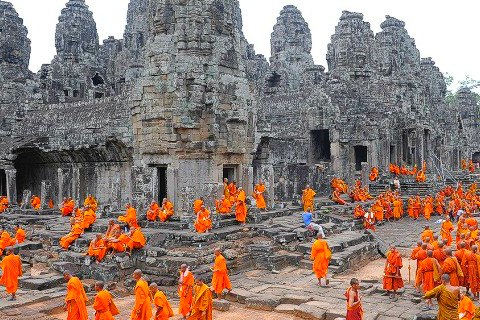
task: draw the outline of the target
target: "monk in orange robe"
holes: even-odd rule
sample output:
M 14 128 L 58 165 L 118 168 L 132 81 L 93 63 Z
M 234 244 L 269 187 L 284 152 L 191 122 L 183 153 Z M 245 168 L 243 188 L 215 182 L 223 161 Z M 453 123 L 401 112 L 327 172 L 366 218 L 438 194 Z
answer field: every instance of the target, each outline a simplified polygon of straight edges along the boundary
M 94 301 L 93 308 L 95 311 L 95 320 L 114 320 L 114 316 L 119 314 L 119 311 L 114 302 L 111 293 L 104 289 L 104 284 L 101 280 L 95 283 L 95 290 L 97 294 Z
M 242 187 L 238 187 L 238 192 L 236 206 L 235 212 L 236 220 L 242 224 L 246 223 L 247 212 L 246 199 L 246 194 Z
M 204 283 L 202 279 L 198 278 L 195 280 L 195 284 L 193 302 L 191 314 L 188 320 L 213 320 L 212 314 L 213 306 L 212 294 L 209 287 Z
M 457 250 L 456 250 L 454 255 L 457 260 L 460 264 L 461 269 L 463 274 L 463 278 L 459 278 L 460 285 L 464 287 L 466 287 L 465 282 L 466 282 L 467 272 L 466 268 L 462 263 L 464 254 L 467 251 L 465 242 L 461 241 L 457 244 Z
M 442 269 L 443 273 L 450 274 L 451 284 L 455 286 L 460 286 L 461 282 L 463 282 L 463 279 L 464 275 L 459 262 L 455 256 L 453 256 L 453 251 L 449 248 L 445 250 L 445 253 L 447 257 L 443 263 L 442 265 Z
M 18 244 L 23 243 L 26 239 L 26 234 L 25 230 L 23 230 L 18 224 L 15 228 L 16 233 L 15 236 L 15 243 Z
M 445 221 L 442 223 L 441 228 L 440 234 L 443 242 L 447 245 L 445 246 L 450 246 L 452 243 L 453 239 L 451 233 L 454 229 L 453 225 L 450 219 L 451 218 L 447 216 Z
M 230 200 L 232 203 L 236 201 L 237 195 L 237 188 L 235 180 L 228 185 Z
M 139 228 L 132 227 L 128 235 L 129 240 L 126 244 L 126 246 L 130 249 L 129 253 L 131 254 L 133 249 L 140 249 L 144 247 L 146 243 L 146 241 L 145 237 Z
M 161 222 L 164 222 L 168 220 L 174 213 L 174 207 L 172 203 L 166 198 L 165 197 L 162 201 L 162 207 L 160 211 L 159 212 L 159 218 Z
M 421 248 L 415 255 L 415 259 L 413 259 L 417 261 L 417 267 L 415 275 L 415 287 L 419 293 L 420 289 L 420 284 L 422 283 L 422 279 L 420 271 L 420 265 L 422 261 L 428 257 L 427 254 L 427 249 L 428 251 L 427 245 L 426 243 L 422 243 Z
M 470 160 L 468 164 L 468 169 L 470 173 L 474 173 L 475 171 L 475 166 L 472 160 Z
M 119 228 L 114 230 L 107 234 L 109 234 L 105 239 L 105 240 L 107 244 L 107 248 L 112 250 L 112 255 L 117 252 L 124 252 L 129 241 L 129 236 L 126 234 L 122 233 L 121 229 Z
M 107 250 L 107 246 L 102 236 L 102 234 L 97 234 L 95 239 L 93 239 L 90 243 L 88 251 L 86 255 L 91 256 L 96 258 L 96 262 L 98 263 L 102 261 L 105 256 Z
M 2 275 L 0 279 L 0 285 L 6 286 L 6 292 L 12 295 L 9 301 L 13 301 L 16 300 L 16 292 L 18 288 L 18 279 L 22 274 L 22 264 L 21 260 L 19 256 L 14 254 L 14 249 L 9 247 L 6 251 L 7 255 L 3 259 L 0 265 L 2 271 Z
M 6 196 L 1 196 L 0 199 L 0 213 L 2 213 L 8 208 L 9 204 L 9 202 Z
M 65 249 L 68 249 L 71 244 L 72 243 L 83 234 L 84 231 L 83 224 L 77 223 L 74 218 L 71 218 L 70 225 L 71 223 L 71 231 L 65 236 L 60 239 L 60 246 Z
M 415 247 L 412 251 L 410 256 L 410 260 L 416 260 L 416 264 L 415 275 L 418 271 L 419 267 L 419 265 L 421 261 L 417 260 L 417 253 L 421 251 L 422 250 L 422 246 L 423 242 L 421 241 L 417 241 L 417 247 Z
M 425 293 L 435 288 L 435 283 L 438 283 L 440 280 L 441 268 L 437 260 L 433 256 L 433 252 L 429 250 L 427 253 L 427 258 L 420 263 L 420 267 L 419 271 L 421 275 L 423 287 L 423 292 Z M 427 305 L 432 307 L 433 305 L 431 299 L 427 299 Z
M 478 300 L 479 290 L 480 292 L 479 283 L 480 277 L 478 265 L 478 261 L 480 258 L 477 253 L 478 248 L 475 244 L 471 249 L 471 251 L 465 251 L 462 262 L 462 267 L 466 270 L 465 279 L 465 285 L 468 291 L 469 288 L 477 301 Z
M 67 320 L 88 320 L 88 315 L 86 307 L 86 304 L 88 301 L 83 285 L 78 277 L 73 277 L 68 271 L 64 271 L 64 278 L 67 282 L 67 291 L 65 301 L 65 305 L 64 309 L 68 312 Z
M 227 289 L 229 293 L 232 289 L 232 288 L 228 274 L 226 260 L 221 253 L 220 249 L 216 248 L 214 251 L 215 256 L 215 260 L 214 265 L 211 269 L 213 273 L 212 282 L 212 290 L 216 293 L 218 298 L 222 294 L 224 289 Z
M 68 216 L 72 214 L 75 206 L 75 203 L 73 199 L 71 198 L 64 198 L 61 206 L 60 207 L 60 211 L 63 217 L 64 216 Z
M 96 218 L 96 214 L 92 207 L 88 206 L 86 206 L 84 212 L 84 227 L 85 229 L 89 229 L 94 222 L 95 224 Z
M 377 180 L 379 173 L 379 171 L 377 167 L 372 167 L 369 177 L 369 180 L 372 181 L 372 182 Z
M 153 200 L 151 203 L 149 208 L 147 212 L 147 220 L 152 222 L 156 220 L 159 215 L 160 209 L 160 207 L 157 202 Z
M 393 202 L 393 217 L 395 220 L 399 220 L 403 215 L 403 203 L 401 199 L 401 198 L 397 197 Z
M 223 197 L 224 195 L 226 199 L 230 200 L 230 196 L 229 187 L 228 179 L 226 178 L 224 178 L 223 181 Z
M 357 205 L 354 209 L 354 217 L 357 218 L 363 218 L 365 214 L 365 211 L 361 205 Z
M 427 221 L 430 220 L 432 214 L 434 210 L 433 207 L 433 198 L 429 196 L 428 195 L 425 199 L 424 204 L 424 211 L 423 209 L 424 216 Z
M 142 277 L 143 275 L 141 270 L 138 269 L 133 272 L 132 278 L 136 281 L 135 292 L 135 304 L 133 309 L 131 313 L 131 320 L 151 320 L 152 316 L 151 302 L 151 298 L 149 288 L 147 282 Z
M 199 197 L 201 198 L 195 200 L 193 204 L 193 208 L 194 214 L 197 214 L 201 209 L 203 205 L 204 207 L 204 201 L 202 197 Z
M 313 213 L 314 209 L 314 198 L 316 194 L 316 193 L 313 189 L 312 190 L 308 184 L 304 190 L 303 189 L 302 199 L 303 207 L 305 213 L 309 208 Z
M 424 183 L 426 180 L 426 176 L 423 170 L 420 170 L 419 172 L 418 170 L 415 180 L 420 183 Z
M 256 201 L 256 205 L 258 209 L 265 210 L 266 208 L 266 203 L 264 197 L 264 193 L 266 188 L 261 179 L 259 182 L 259 184 L 255 185 L 254 190 L 252 195 L 253 197 Z
M 153 298 L 153 303 L 155 308 L 155 312 L 153 320 L 168 320 L 169 318 L 174 316 L 174 314 L 170 304 L 167 298 L 163 292 L 158 289 L 158 285 L 155 283 L 151 283 L 149 287 L 150 293 Z
M 227 214 L 231 212 L 231 208 L 232 206 L 230 202 L 227 197 L 226 198 L 223 194 L 221 200 L 216 200 L 216 212 L 222 214 Z
M 84 201 L 84 207 L 90 206 L 88 207 L 90 207 L 96 212 L 98 208 L 98 204 L 96 199 L 90 194 L 89 194 Z
M 421 240 L 425 242 L 428 237 L 429 243 L 431 243 L 433 239 L 433 231 L 428 227 L 430 226 L 426 225 L 424 226 L 424 230 L 421 235 Z
M 466 169 L 467 171 L 467 160 L 465 159 L 461 159 L 461 169 L 465 171 Z
M 383 221 L 384 217 L 383 211 L 383 207 L 381 203 L 380 199 L 377 199 L 373 205 L 372 204 L 371 211 L 374 213 L 376 221 Z
M 193 299 L 193 295 L 194 277 L 186 264 L 182 264 L 180 271 L 180 275 L 178 283 L 179 283 L 178 288 L 178 294 L 180 299 L 179 308 L 179 314 L 183 315 L 183 318 L 186 319 L 186 316 L 190 313 L 192 305 Z
M 346 201 L 341 198 L 340 195 L 339 189 L 335 189 L 332 194 L 332 200 L 337 203 L 341 205 L 345 205 L 346 203 Z
M 459 304 L 458 309 L 459 316 L 459 320 L 471 320 L 474 318 L 475 314 L 476 308 L 472 301 L 465 293 L 466 292 L 461 292 Z
M 384 270 L 383 288 L 389 292 L 392 291 L 391 295 L 393 299 L 396 299 L 395 294 L 396 296 L 396 291 L 404 286 L 403 279 L 402 279 L 400 271 L 403 266 L 402 259 L 400 253 L 396 249 L 396 247 L 392 245 L 389 252 L 388 252 Z
M 33 195 L 30 201 L 30 203 L 33 209 L 38 211 L 39 210 L 41 205 L 41 201 L 39 197 L 35 195 Z
M 137 220 L 136 209 L 132 207 L 128 202 L 126 205 L 126 215 L 118 217 L 118 221 L 122 222 L 126 224 L 130 227 L 139 228 L 139 226 Z
M 311 251 L 311 260 L 314 261 L 313 266 L 313 270 L 318 280 L 319 285 L 322 286 L 322 279 L 325 279 L 325 285 L 326 283 L 326 277 L 328 272 L 328 266 L 331 259 L 331 251 L 328 245 L 327 241 L 324 240 L 322 234 L 318 232 L 317 239 L 313 244 Z
M 360 287 L 358 279 L 352 278 L 350 282 L 350 287 L 346 290 L 345 295 L 347 299 L 347 309 L 346 320 L 362 320 L 364 312 L 361 303 L 359 292 L 359 287 Z
M 412 205 L 412 209 L 413 219 L 416 220 L 417 220 L 422 210 L 422 206 L 420 197 L 417 195 L 414 199 Z
M 11 237 L 9 233 L 5 230 L 1 233 L 0 238 L 0 256 L 7 247 L 12 246 L 16 243 L 16 239 Z
M 212 222 L 210 218 L 210 211 L 207 209 L 202 205 L 201 209 L 200 210 L 197 214 L 197 216 L 196 220 L 194 224 L 195 228 L 198 233 L 204 233 L 211 229 L 212 227 Z
M 435 201 L 435 211 L 438 215 L 442 215 L 445 214 L 445 206 L 444 202 L 445 196 L 442 191 L 438 194 L 437 195 Z

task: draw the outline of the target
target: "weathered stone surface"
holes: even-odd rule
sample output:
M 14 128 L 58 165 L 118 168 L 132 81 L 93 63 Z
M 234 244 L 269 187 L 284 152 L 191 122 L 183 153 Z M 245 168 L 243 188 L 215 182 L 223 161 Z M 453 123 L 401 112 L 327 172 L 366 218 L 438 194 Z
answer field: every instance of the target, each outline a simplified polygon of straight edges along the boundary
M 295 312 L 295 308 L 298 306 L 294 304 L 279 304 L 274 310 L 279 313 L 294 314 Z
M 325 320 L 326 318 L 326 311 L 317 307 L 310 305 L 305 304 L 301 304 L 301 305 L 295 307 L 294 315 L 303 319 L 314 320 Z
M 269 311 L 273 311 L 280 303 L 280 298 L 276 296 L 263 294 L 262 295 L 258 295 L 247 297 L 245 300 L 245 305 L 249 308 L 253 309 Z
M 230 309 L 230 302 L 226 300 L 213 299 L 213 309 L 220 311 L 226 312 L 227 311 Z
M 307 296 L 302 295 L 288 294 L 287 294 L 280 299 L 280 303 L 282 304 L 299 305 L 308 302 L 312 300 L 312 298 Z

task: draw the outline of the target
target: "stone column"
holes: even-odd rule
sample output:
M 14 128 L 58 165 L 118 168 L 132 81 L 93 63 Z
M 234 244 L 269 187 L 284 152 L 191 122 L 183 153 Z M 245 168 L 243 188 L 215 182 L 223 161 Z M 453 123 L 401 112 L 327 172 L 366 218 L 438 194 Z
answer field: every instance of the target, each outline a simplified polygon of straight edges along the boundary
M 267 164 L 269 165 L 262 166 L 262 172 L 263 170 L 262 178 L 264 181 L 266 188 L 266 195 L 267 207 L 272 208 L 274 208 L 275 204 L 274 183 L 274 172 L 273 165 L 271 164 Z
M 171 202 L 175 205 L 179 197 L 177 197 L 178 187 L 177 181 L 178 177 L 178 169 L 170 166 L 168 166 L 167 169 L 167 196 Z
M 253 166 L 242 166 L 243 171 L 242 180 L 242 185 L 241 185 L 244 189 L 247 195 L 247 196 L 252 194 L 253 190 L 253 182 L 254 184 L 253 177 Z
M 80 170 L 78 167 L 74 167 L 72 170 L 72 198 L 76 201 L 74 202 L 80 204 L 81 199 L 80 198 Z
M 58 168 L 57 173 L 58 185 L 57 204 L 59 205 L 63 202 L 64 192 L 64 177 L 63 170 L 60 168 Z
M 363 186 L 368 186 L 369 184 L 369 176 L 370 168 L 368 164 L 368 162 L 362 162 L 361 165 L 361 181 Z
M 421 168 L 424 160 L 425 160 L 424 147 L 424 133 L 423 129 L 419 129 L 418 131 L 417 129 L 417 156 L 417 161 L 419 161 L 417 164 L 419 168 Z
M 112 211 L 115 211 L 120 210 L 122 204 L 121 201 L 121 195 L 122 197 L 121 191 L 121 187 L 120 174 L 118 174 L 114 179 L 112 182 L 112 191 L 111 189 L 112 202 L 111 207 Z
M 7 196 L 9 203 L 14 204 L 18 203 L 17 202 L 17 196 L 16 175 L 16 169 L 7 169 L 5 170 L 6 176 L 7 192 Z
M 48 180 L 42 180 L 41 185 L 41 191 L 40 195 L 41 203 L 41 209 L 44 210 L 49 209 L 48 205 L 49 201 L 50 199 L 51 201 L 53 194 L 52 196 L 51 187 L 51 182 Z

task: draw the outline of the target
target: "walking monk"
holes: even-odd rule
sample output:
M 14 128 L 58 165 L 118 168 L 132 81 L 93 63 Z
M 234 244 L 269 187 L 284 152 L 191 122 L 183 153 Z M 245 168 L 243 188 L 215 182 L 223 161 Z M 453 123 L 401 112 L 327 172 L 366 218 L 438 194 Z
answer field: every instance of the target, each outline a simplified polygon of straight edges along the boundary
M 396 250 L 396 246 L 392 245 L 389 252 L 388 252 L 384 270 L 383 287 L 388 292 L 392 291 L 390 298 L 396 300 L 396 291 L 404 286 L 403 280 L 401 276 L 400 269 L 403 267 L 402 260 L 400 253 Z
M 142 277 L 142 270 L 136 269 L 131 277 L 136 281 L 135 292 L 135 304 L 133 309 L 131 313 L 131 320 L 150 320 L 152 317 L 151 300 L 149 288 L 147 283 Z
M 95 283 L 95 290 L 97 294 L 94 301 L 93 308 L 95 311 L 95 320 L 114 320 L 114 316 L 119 314 L 119 311 L 113 301 L 112 296 L 108 291 L 104 289 L 104 284 L 101 280 Z
M 313 266 L 313 270 L 319 282 L 320 287 L 322 284 L 322 279 L 325 278 L 325 284 L 327 285 L 326 277 L 328 272 L 328 266 L 331 259 L 331 251 L 327 242 L 323 238 L 322 234 L 318 232 L 317 236 L 317 240 L 313 244 L 311 252 L 311 260 L 314 260 Z
M 314 209 L 314 198 L 316 194 L 316 193 L 313 189 L 312 190 L 308 184 L 304 190 L 303 189 L 302 199 L 303 207 L 305 213 L 309 208 L 313 213 Z
M 243 226 L 246 222 L 247 213 L 246 200 L 246 194 L 243 188 L 239 187 L 238 189 L 238 193 L 237 197 L 235 214 L 236 216 L 236 220 L 242 224 Z
M 433 253 L 430 249 L 427 252 L 427 258 L 421 261 L 420 265 L 419 274 L 421 275 L 421 279 L 423 286 L 423 292 L 425 293 L 435 288 L 435 283 L 440 281 L 441 268 L 437 260 L 433 257 Z M 433 308 L 433 304 L 430 298 L 426 300 L 427 305 L 425 309 L 427 310 Z
M 118 221 L 122 222 L 126 224 L 130 227 L 140 228 L 137 222 L 137 220 L 136 209 L 131 206 L 130 203 L 127 203 L 126 206 L 126 214 L 118 217 Z
M 447 216 L 445 221 L 442 223 L 441 228 L 440 234 L 443 242 L 447 245 L 445 246 L 450 246 L 452 243 L 453 239 L 451 233 L 454 229 L 454 227 L 451 221 L 449 216 Z
M 150 292 L 153 299 L 153 303 L 155 307 L 155 312 L 153 320 L 167 320 L 174 315 L 173 311 L 170 304 L 165 295 L 162 291 L 158 290 L 158 285 L 155 283 L 151 283 L 149 287 Z
M 478 247 L 475 245 L 471 247 L 471 251 L 467 250 L 464 253 L 461 265 L 466 272 L 464 282 L 465 280 L 465 287 L 471 291 L 474 296 L 474 301 L 478 301 L 479 291 L 480 291 L 479 284 L 480 274 L 479 276 L 478 260 L 479 258 L 477 254 Z
M 460 295 L 460 291 L 459 287 L 450 285 L 450 276 L 447 274 L 442 275 L 442 276 L 442 285 L 438 286 L 434 289 L 426 293 L 423 298 L 426 299 L 436 298 L 438 302 L 439 309 L 437 319 L 446 320 L 459 320 L 458 307 L 459 299 Z
M 67 290 L 64 309 L 68 313 L 67 318 L 69 320 L 88 320 L 88 315 L 86 307 L 86 303 L 88 300 L 82 283 L 77 277 L 73 277 L 70 272 L 66 271 L 64 273 L 64 278 L 67 282 Z
M 195 281 L 193 304 L 191 314 L 188 320 L 212 320 L 212 316 L 213 304 L 212 295 L 209 287 L 204 283 L 202 279 L 198 278 Z
M 363 309 L 361 303 L 361 299 L 359 293 L 359 282 L 356 278 L 352 278 L 350 282 L 350 286 L 347 290 L 345 294 L 347 301 L 347 311 L 346 320 L 363 320 Z
M 262 180 L 260 180 L 258 184 L 254 187 L 254 190 L 252 195 L 253 197 L 256 201 L 256 205 L 258 209 L 265 210 L 266 208 L 266 203 L 264 198 L 265 186 Z
M 187 265 L 183 263 L 180 269 L 180 274 L 178 290 L 178 294 L 180 298 L 179 309 L 179 314 L 183 315 L 183 319 L 186 320 L 186 316 L 190 313 L 193 300 L 193 294 L 194 278 Z
M 215 260 L 214 265 L 211 269 L 213 271 L 212 284 L 212 291 L 214 291 L 219 298 L 222 293 L 225 288 L 230 292 L 232 288 L 228 274 L 226 260 L 221 253 L 220 248 L 215 248 L 214 252 L 215 256 Z
M 7 255 L 3 259 L 0 265 L 2 270 L 2 276 L 0 279 L 0 285 L 6 286 L 6 292 L 11 294 L 11 298 L 7 299 L 10 301 L 16 300 L 16 292 L 18 288 L 18 277 L 22 275 L 22 264 L 21 260 L 19 256 L 14 254 L 14 249 L 10 247 L 6 249 Z
M 460 264 L 455 256 L 453 256 L 453 252 L 452 249 L 448 248 L 444 251 L 447 257 L 444 261 L 442 266 L 442 270 L 444 274 L 449 274 L 451 283 L 454 286 L 459 286 L 463 281 L 464 275 L 461 267 Z

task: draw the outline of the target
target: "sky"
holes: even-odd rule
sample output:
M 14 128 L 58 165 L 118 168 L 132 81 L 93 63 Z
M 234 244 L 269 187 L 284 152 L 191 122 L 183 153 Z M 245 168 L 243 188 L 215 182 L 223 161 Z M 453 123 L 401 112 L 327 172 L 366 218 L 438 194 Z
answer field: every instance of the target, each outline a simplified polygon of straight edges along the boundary
M 478 13 L 480 9 L 480 1 L 476 0 L 450 1 L 416 0 L 239 0 L 243 15 L 244 34 L 249 42 L 255 45 L 256 52 L 264 55 L 268 58 L 270 54 L 270 36 L 279 13 L 285 5 L 292 4 L 300 9 L 312 32 L 313 44 L 312 54 L 316 63 L 326 67 L 326 53 L 328 44 L 343 10 L 363 12 L 365 21 L 370 22 L 372 30 L 376 33 L 380 31 L 380 23 L 385 20 L 385 15 L 393 16 L 406 22 L 406 29 L 415 40 L 422 57 L 432 57 L 442 72 L 450 74 L 457 80 L 462 80 L 468 75 L 475 79 L 480 79 L 480 65 L 479 58 L 480 42 L 478 38 Z M 30 69 L 35 72 L 40 68 L 41 64 L 50 62 L 55 54 L 54 40 L 55 28 L 60 12 L 68 0 L 7 0 L 12 3 L 27 27 L 32 44 L 32 51 L 30 63 Z M 126 14 L 129 0 L 85 0 L 94 16 L 101 41 L 109 36 L 122 37 L 126 22 Z

